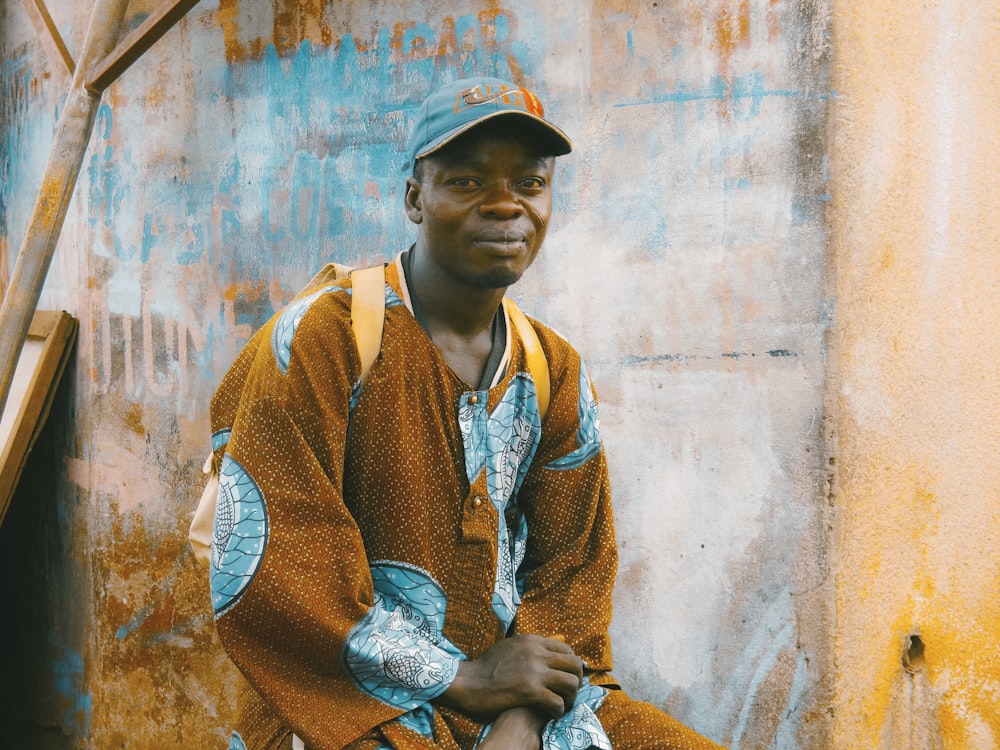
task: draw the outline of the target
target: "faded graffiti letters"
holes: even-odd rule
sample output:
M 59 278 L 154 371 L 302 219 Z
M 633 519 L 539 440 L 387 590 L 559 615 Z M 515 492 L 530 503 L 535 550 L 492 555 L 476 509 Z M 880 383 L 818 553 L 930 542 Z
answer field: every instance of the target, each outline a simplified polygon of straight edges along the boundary
M 520 72 L 523 50 L 516 42 L 517 18 L 508 11 L 490 8 L 473 15 L 443 16 L 436 28 L 424 21 L 402 20 L 391 25 L 373 28 L 369 34 L 336 33 L 335 4 L 299 4 L 287 13 L 276 14 L 274 18 L 275 34 L 267 38 L 245 36 L 235 13 L 224 0 L 219 13 L 229 63 L 239 63 L 258 59 L 269 46 L 281 58 L 293 56 L 306 45 L 334 49 L 340 75 L 353 75 L 361 68 L 387 71 L 393 68 L 412 66 L 425 73 L 443 67 L 466 74 L 479 73 L 497 74 L 505 68 L 508 74 Z M 297 13 L 311 17 L 295 19 Z
M 145 283 L 138 315 L 117 313 L 109 309 L 107 294 L 95 288 L 92 312 L 92 329 L 81 337 L 91 363 L 91 378 L 101 390 L 119 389 L 129 398 L 141 399 L 145 396 L 165 397 L 176 396 L 180 402 L 196 384 L 192 384 L 189 369 L 195 368 L 200 382 L 215 382 L 220 377 L 215 368 L 232 360 L 241 346 L 285 300 L 272 300 L 264 284 L 248 282 L 230 289 L 208 291 L 201 307 L 180 301 L 183 289 Z

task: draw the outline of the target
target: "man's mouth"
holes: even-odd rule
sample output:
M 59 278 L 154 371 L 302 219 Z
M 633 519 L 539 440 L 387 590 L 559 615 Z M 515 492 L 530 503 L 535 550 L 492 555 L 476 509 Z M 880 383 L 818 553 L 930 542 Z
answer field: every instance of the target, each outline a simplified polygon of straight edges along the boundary
M 477 236 L 475 241 L 478 246 L 509 252 L 516 250 L 527 243 L 527 237 L 523 232 L 512 230 L 507 231 L 498 231 L 488 232 Z

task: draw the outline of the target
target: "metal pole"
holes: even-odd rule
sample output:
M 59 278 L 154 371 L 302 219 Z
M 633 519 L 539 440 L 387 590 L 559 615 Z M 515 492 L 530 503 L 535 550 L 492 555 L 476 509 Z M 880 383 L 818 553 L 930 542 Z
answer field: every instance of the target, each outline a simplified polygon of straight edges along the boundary
M 70 53 L 49 12 L 44 0 L 22 0 L 22 4 L 29 16 L 43 45 L 47 49 L 48 59 L 53 68 L 57 68 L 60 80 L 64 77 L 72 77 L 75 71 L 75 64 Z
M 152 14 L 137 28 L 122 40 L 114 50 L 91 73 L 91 79 L 87 85 L 90 90 L 100 92 L 107 88 L 186 14 L 200 0 L 165 0 L 157 10 Z
M 88 31 L 58 128 L 28 229 L 20 250 L 0 312 L 0 362 L 4 363 L 0 387 L 0 415 L 6 403 L 16 367 L 55 249 L 91 135 L 102 92 L 90 92 L 86 86 L 91 71 L 106 58 L 115 46 L 129 0 L 96 0 L 92 10 Z

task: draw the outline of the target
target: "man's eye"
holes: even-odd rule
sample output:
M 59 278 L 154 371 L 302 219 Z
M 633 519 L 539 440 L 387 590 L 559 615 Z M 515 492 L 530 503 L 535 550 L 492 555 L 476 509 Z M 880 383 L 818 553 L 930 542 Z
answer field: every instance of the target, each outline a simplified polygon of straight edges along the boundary
M 473 178 L 464 177 L 460 177 L 452 180 L 452 184 L 457 187 L 464 188 L 470 187 L 474 187 L 477 183 Z
M 545 182 L 542 178 L 536 177 L 530 177 L 524 179 L 519 182 L 521 188 L 531 190 L 539 190 L 545 187 Z

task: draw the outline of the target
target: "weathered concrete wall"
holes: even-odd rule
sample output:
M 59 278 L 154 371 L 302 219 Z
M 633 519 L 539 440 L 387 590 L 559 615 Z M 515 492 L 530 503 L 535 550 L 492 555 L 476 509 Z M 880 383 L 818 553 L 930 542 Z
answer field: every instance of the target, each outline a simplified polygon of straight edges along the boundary
M 327 258 L 356 263 L 392 255 L 413 237 L 401 211 L 403 143 L 415 106 L 437 82 L 457 74 L 496 73 L 533 87 L 578 146 L 560 167 L 556 220 L 534 274 L 514 291 L 524 308 L 561 329 L 585 354 L 602 397 L 602 425 L 613 472 L 622 559 L 614 627 L 618 675 L 627 687 L 714 738 L 738 748 L 826 748 L 831 743 L 832 609 L 823 409 L 826 328 L 830 317 L 824 282 L 830 3 L 825 0 L 706 0 L 682 2 L 341 2 L 329 5 L 206 0 L 107 93 L 41 306 L 66 308 L 82 320 L 76 366 L 0 537 L 0 590 L 12 593 L 0 625 L 19 647 L 0 654 L 0 701 L 10 708 L 0 738 L 31 747 L 203 747 L 223 745 L 231 709 L 230 668 L 216 647 L 203 578 L 184 541 L 208 441 L 206 412 L 210 393 L 241 344 Z M 0 247 L 12 256 L 20 245 L 65 85 L 47 60 L 19 3 L 3 0 L 3 130 L 0 138 Z M 72 49 L 79 47 L 88 5 L 64 0 L 51 8 Z M 129 9 L 131 26 L 154 6 Z
M 1000 74 L 995 63 L 1000 43 L 1000 10 L 996 3 L 961 0 L 905 4 L 883 1 L 839 3 L 834 25 L 837 48 L 834 82 L 831 238 L 836 268 L 837 323 L 832 347 L 831 406 L 839 441 L 837 479 L 838 531 L 835 746 L 846 748 L 1000 748 L 1000 490 L 998 374 L 1000 370 L 1000 227 L 996 184 L 1000 166 Z

